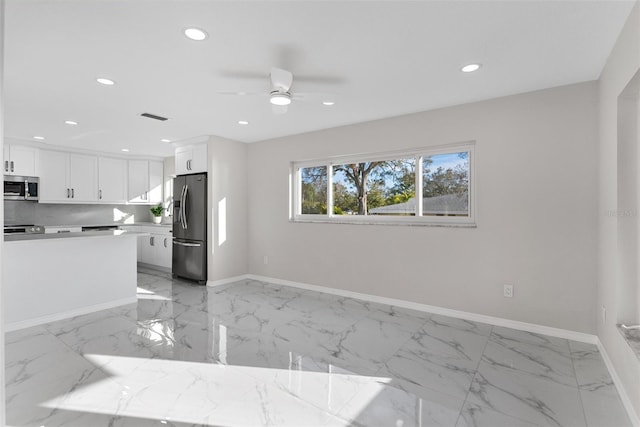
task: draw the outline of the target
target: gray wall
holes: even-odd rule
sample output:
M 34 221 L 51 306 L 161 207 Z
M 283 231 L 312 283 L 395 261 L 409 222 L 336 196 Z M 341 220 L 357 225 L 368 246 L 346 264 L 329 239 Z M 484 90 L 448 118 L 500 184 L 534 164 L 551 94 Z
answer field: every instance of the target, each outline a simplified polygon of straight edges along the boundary
M 27 224 L 50 225 L 102 225 L 129 222 L 151 222 L 150 206 L 122 205 L 47 204 L 19 201 L 4 201 L 4 210 L 5 224 Z
M 624 300 L 634 298 L 633 292 L 625 292 L 624 277 L 632 273 L 629 268 L 637 268 L 638 260 L 638 249 L 629 247 L 627 239 L 620 239 L 620 232 L 629 232 L 628 222 L 634 221 L 637 230 L 638 215 L 637 207 L 626 207 L 628 202 L 637 199 L 637 194 L 630 194 L 637 189 L 637 183 L 629 188 L 626 182 L 618 181 L 619 172 L 631 172 L 637 174 L 640 167 L 637 155 L 632 159 L 619 159 L 619 148 L 629 149 L 618 145 L 618 97 L 631 79 L 640 69 L 640 6 L 637 2 L 608 60 L 599 82 L 599 125 L 600 133 L 598 155 L 599 203 L 598 233 L 598 292 L 597 305 L 598 309 L 597 326 L 598 335 L 621 380 L 638 416 L 640 416 L 640 362 L 617 330 L 616 323 L 632 321 L 630 313 L 633 309 L 627 308 Z M 631 211 L 631 216 L 612 214 L 621 207 Z M 600 311 L 604 307 L 607 313 L 605 321 Z M 635 257 L 632 264 L 624 263 L 630 257 Z M 636 291 L 639 283 L 635 280 Z M 618 171 L 619 164 L 624 169 Z
M 596 263 L 596 195 L 597 85 L 591 82 L 366 123 L 271 140 L 249 145 L 249 271 L 254 274 L 404 300 L 588 333 L 595 333 Z M 290 161 L 357 153 L 379 152 L 476 140 L 477 228 L 459 228 L 293 223 L 288 220 Z M 514 284 L 514 298 L 502 297 L 503 284 Z M 262 260 L 266 254 L 268 266 Z

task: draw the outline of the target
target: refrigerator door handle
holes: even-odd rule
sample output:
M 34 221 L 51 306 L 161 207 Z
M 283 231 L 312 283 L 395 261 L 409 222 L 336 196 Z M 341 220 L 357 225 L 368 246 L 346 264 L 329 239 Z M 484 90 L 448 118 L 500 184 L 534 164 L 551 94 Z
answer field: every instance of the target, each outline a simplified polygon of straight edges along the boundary
M 185 185 L 185 189 L 182 203 L 181 204 L 183 212 L 182 216 L 183 220 L 183 225 L 184 229 L 187 229 L 188 227 L 186 209 L 186 204 L 188 192 L 188 185 Z
M 174 240 L 173 243 L 174 245 L 178 245 L 188 247 L 199 247 L 202 245 L 199 243 L 185 243 Z
M 182 218 L 183 216 L 183 198 L 185 189 L 185 185 L 183 185 L 180 196 L 180 201 L 179 199 L 180 205 L 180 207 L 178 213 L 178 222 L 179 220 L 181 226 L 184 227 L 184 222 Z

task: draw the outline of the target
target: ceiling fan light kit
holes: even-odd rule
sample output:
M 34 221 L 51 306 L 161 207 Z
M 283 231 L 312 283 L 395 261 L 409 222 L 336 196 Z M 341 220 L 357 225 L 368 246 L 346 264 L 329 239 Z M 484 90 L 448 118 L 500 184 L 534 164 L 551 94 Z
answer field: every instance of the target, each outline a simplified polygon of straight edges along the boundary
M 289 105 L 291 102 L 291 94 L 288 92 L 272 91 L 270 94 L 270 103 L 274 105 L 282 106 Z

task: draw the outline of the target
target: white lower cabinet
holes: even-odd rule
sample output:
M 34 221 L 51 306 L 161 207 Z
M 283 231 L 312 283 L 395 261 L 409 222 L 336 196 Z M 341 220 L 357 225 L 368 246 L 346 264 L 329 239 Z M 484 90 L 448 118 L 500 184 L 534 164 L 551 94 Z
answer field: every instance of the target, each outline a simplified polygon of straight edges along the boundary
M 138 237 L 137 260 L 138 262 L 167 269 L 171 269 L 172 265 L 172 236 L 170 227 L 156 226 L 124 226 L 120 228 L 130 231 L 149 233 L 148 235 Z
M 171 268 L 172 246 L 171 235 L 161 234 L 155 234 L 155 233 L 145 237 L 141 247 L 139 261 L 148 264 L 167 268 Z

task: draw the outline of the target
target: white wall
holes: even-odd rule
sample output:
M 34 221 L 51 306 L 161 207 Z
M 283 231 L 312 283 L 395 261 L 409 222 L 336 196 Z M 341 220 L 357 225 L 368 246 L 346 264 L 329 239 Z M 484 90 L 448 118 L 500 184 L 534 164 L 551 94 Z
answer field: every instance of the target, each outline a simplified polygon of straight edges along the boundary
M 618 194 L 617 167 L 618 163 L 617 112 L 618 97 L 629 81 L 640 68 L 640 5 L 636 4 L 608 60 L 599 82 L 599 122 L 598 173 L 599 195 L 598 218 L 598 294 L 597 301 L 598 311 L 604 306 L 607 312 L 607 320 L 603 321 L 599 314 L 597 329 L 598 335 L 620 378 L 631 401 L 635 406 L 636 414 L 640 414 L 640 362 L 623 339 L 616 328 L 616 323 L 624 320 L 619 310 L 622 306 L 621 299 L 631 297 L 621 292 L 620 262 L 624 260 L 619 251 L 618 226 L 620 221 L 638 221 L 637 212 L 635 218 L 621 217 L 610 214 L 619 208 Z M 625 275 L 632 271 L 623 271 Z
M 208 140 L 208 161 L 209 207 L 210 213 L 208 222 L 209 236 L 208 279 L 214 281 L 242 275 L 247 273 L 247 179 L 247 145 L 243 143 L 213 136 Z
M 4 114 L 3 109 L 3 65 L 4 57 L 3 53 L 4 39 L 4 0 L 0 0 L 0 153 L 2 153 L 4 144 L 3 121 Z M 0 425 L 5 426 L 5 390 L 4 386 L 5 382 L 4 377 L 4 323 L 3 316 L 0 316 Z M 0 313 L 4 313 L 4 285 L 1 273 L 0 276 Z M 0 222 L 4 223 L 4 200 L 0 200 Z M 0 274 L 2 271 L 2 259 L 3 245 L 0 243 Z M 1 231 L 0 236 L 4 240 L 3 231 Z
M 595 333 L 596 195 L 596 168 L 597 109 L 596 84 L 591 82 L 377 121 L 266 141 L 250 145 L 248 149 L 249 179 L 249 272 L 255 274 L 411 301 L 588 333 Z M 288 220 L 289 187 L 288 178 L 290 161 L 458 142 L 476 140 L 477 228 L 452 228 L 292 223 Z M 502 297 L 502 286 L 508 283 L 515 284 L 515 295 L 511 300 Z M 268 266 L 263 263 L 263 256 L 268 255 Z
M 172 219 L 171 215 L 173 214 L 173 205 L 171 204 L 173 200 L 173 180 L 176 176 L 175 169 L 175 156 L 164 158 L 163 165 L 163 206 L 166 210 L 163 216 L 163 223 L 170 224 L 172 223 Z

